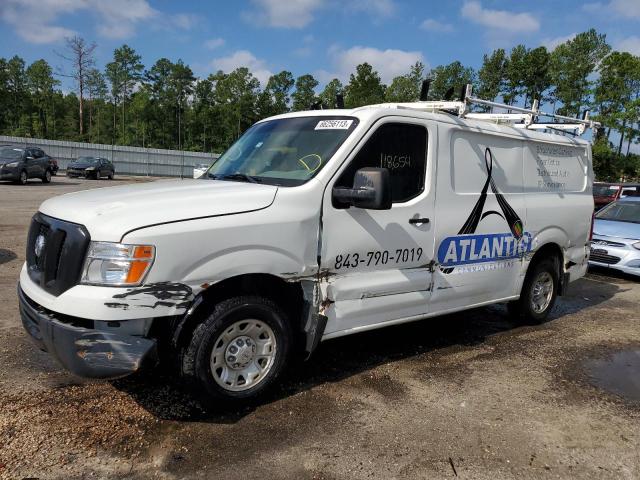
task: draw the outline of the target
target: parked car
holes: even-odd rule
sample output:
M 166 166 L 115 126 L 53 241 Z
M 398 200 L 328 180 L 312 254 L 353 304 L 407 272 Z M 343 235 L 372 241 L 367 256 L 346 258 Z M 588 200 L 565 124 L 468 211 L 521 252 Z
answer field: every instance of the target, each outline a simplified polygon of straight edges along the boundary
M 27 183 L 28 179 L 33 178 L 41 179 L 43 183 L 48 183 L 51 181 L 52 171 L 50 161 L 50 157 L 41 149 L 36 147 L 2 146 L 0 149 L 0 180 L 10 180 L 23 185 Z
M 52 175 L 56 176 L 59 169 L 59 166 L 57 160 L 53 158 L 49 157 L 49 162 Z
M 610 204 L 599 211 L 595 216 L 589 263 L 592 265 L 614 269 L 630 274 L 640 276 L 640 196 L 628 196 Z
M 209 164 L 208 164 L 200 163 L 202 164 L 198 164 L 194 165 L 193 170 L 193 177 L 194 179 L 201 178 L 204 173 L 206 172 L 209 167 Z
M 590 143 L 582 139 L 534 131 L 425 110 L 423 103 L 289 113 L 259 121 L 213 164 L 204 180 L 173 180 L 82 191 L 45 200 L 32 220 L 18 292 L 23 325 L 34 341 L 76 375 L 111 379 L 129 374 L 165 355 L 182 375 L 215 398 L 234 402 L 257 396 L 274 384 L 287 365 L 311 354 L 321 341 L 467 309 L 508 301 L 513 321 L 542 322 L 549 314 L 557 297 L 586 272 L 593 207 Z M 359 348 L 357 338 L 344 348 Z
M 108 160 L 104 158 L 84 156 L 86 157 L 80 157 L 76 160 L 69 163 L 66 172 L 68 177 L 80 177 L 96 179 L 106 177 L 110 180 L 114 178 L 115 173 L 115 169 L 112 163 Z
M 595 208 L 597 210 L 614 201 L 629 196 L 640 195 L 640 184 L 628 183 L 615 183 L 595 182 L 593 188 L 593 192 Z

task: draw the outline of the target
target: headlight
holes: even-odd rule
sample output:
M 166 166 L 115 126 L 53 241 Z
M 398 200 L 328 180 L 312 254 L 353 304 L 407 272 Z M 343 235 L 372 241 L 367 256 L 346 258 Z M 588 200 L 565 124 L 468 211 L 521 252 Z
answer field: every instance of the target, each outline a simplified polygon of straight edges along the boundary
M 10 167 L 18 167 L 19 163 L 20 162 L 13 162 L 5 164 L 5 166 Z
M 640 250 L 640 242 L 635 242 L 637 243 L 632 244 L 633 247 L 639 250 Z
M 89 167 L 84 170 L 88 171 L 92 171 L 95 170 L 95 167 Z
M 107 242 L 91 242 L 85 261 L 81 280 L 82 284 L 113 286 L 136 286 L 141 284 L 152 266 L 155 256 L 155 247 L 151 245 L 129 245 Z

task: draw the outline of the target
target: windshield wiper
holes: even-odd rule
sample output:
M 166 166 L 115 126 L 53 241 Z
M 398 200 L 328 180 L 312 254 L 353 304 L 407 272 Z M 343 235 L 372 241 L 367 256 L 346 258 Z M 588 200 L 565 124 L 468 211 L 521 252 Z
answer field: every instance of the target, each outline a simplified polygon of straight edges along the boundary
M 235 173 L 231 174 L 218 176 L 216 175 L 210 175 L 211 178 L 222 180 L 241 181 L 249 183 L 262 183 L 259 179 L 253 176 L 248 175 L 241 173 Z

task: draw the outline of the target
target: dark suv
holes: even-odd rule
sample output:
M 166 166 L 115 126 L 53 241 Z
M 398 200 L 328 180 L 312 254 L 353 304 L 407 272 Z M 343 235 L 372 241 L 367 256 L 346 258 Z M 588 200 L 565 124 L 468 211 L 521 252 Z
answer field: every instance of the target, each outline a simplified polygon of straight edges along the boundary
M 41 179 L 43 183 L 50 183 L 52 174 L 50 158 L 42 149 L 35 147 L 24 147 L 5 145 L 0 147 L 0 180 L 11 180 L 23 185 L 26 184 L 29 178 L 37 178 Z

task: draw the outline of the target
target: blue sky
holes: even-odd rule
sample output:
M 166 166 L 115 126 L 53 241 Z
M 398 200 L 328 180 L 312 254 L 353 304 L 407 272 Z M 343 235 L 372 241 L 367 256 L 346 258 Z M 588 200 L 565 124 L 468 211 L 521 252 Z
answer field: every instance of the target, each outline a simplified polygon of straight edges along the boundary
M 207 1 L 185 0 L 178 2 L 166 0 L 0 0 L 0 56 L 9 57 L 18 54 L 28 62 L 43 58 L 56 67 L 64 64 L 54 51 L 64 51 L 64 37 L 77 34 L 98 44 L 96 55 L 99 68 L 110 60 L 114 48 L 126 43 L 141 54 L 146 67 L 150 67 L 158 58 L 181 59 L 191 66 L 197 76 L 204 77 L 219 69 L 229 71 L 239 66 L 248 66 L 263 83 L 271 73 L 286 69 L 296 76 L 311 72 L 323 83 L 336 76 L 345 82 L 356 64 L 366 61 L 373 64 L 387 84 L 396 75 L 406 72 L 410 64 L 420 59 L 429 67 L 458 60 L 477 69 L 484 54 L 498 47 L 509 48 L 518 43 L 533 47 L 542 44 L 551 47 L 577 33 L 592 27 L 605 34 L 614 48 L 640 55 L 640 0 L 603 0 L 599 2 L 568 0 L 507 1 L 503 0 L 267 0 Z M 72 88 L 64 80 L 65 90 Z

